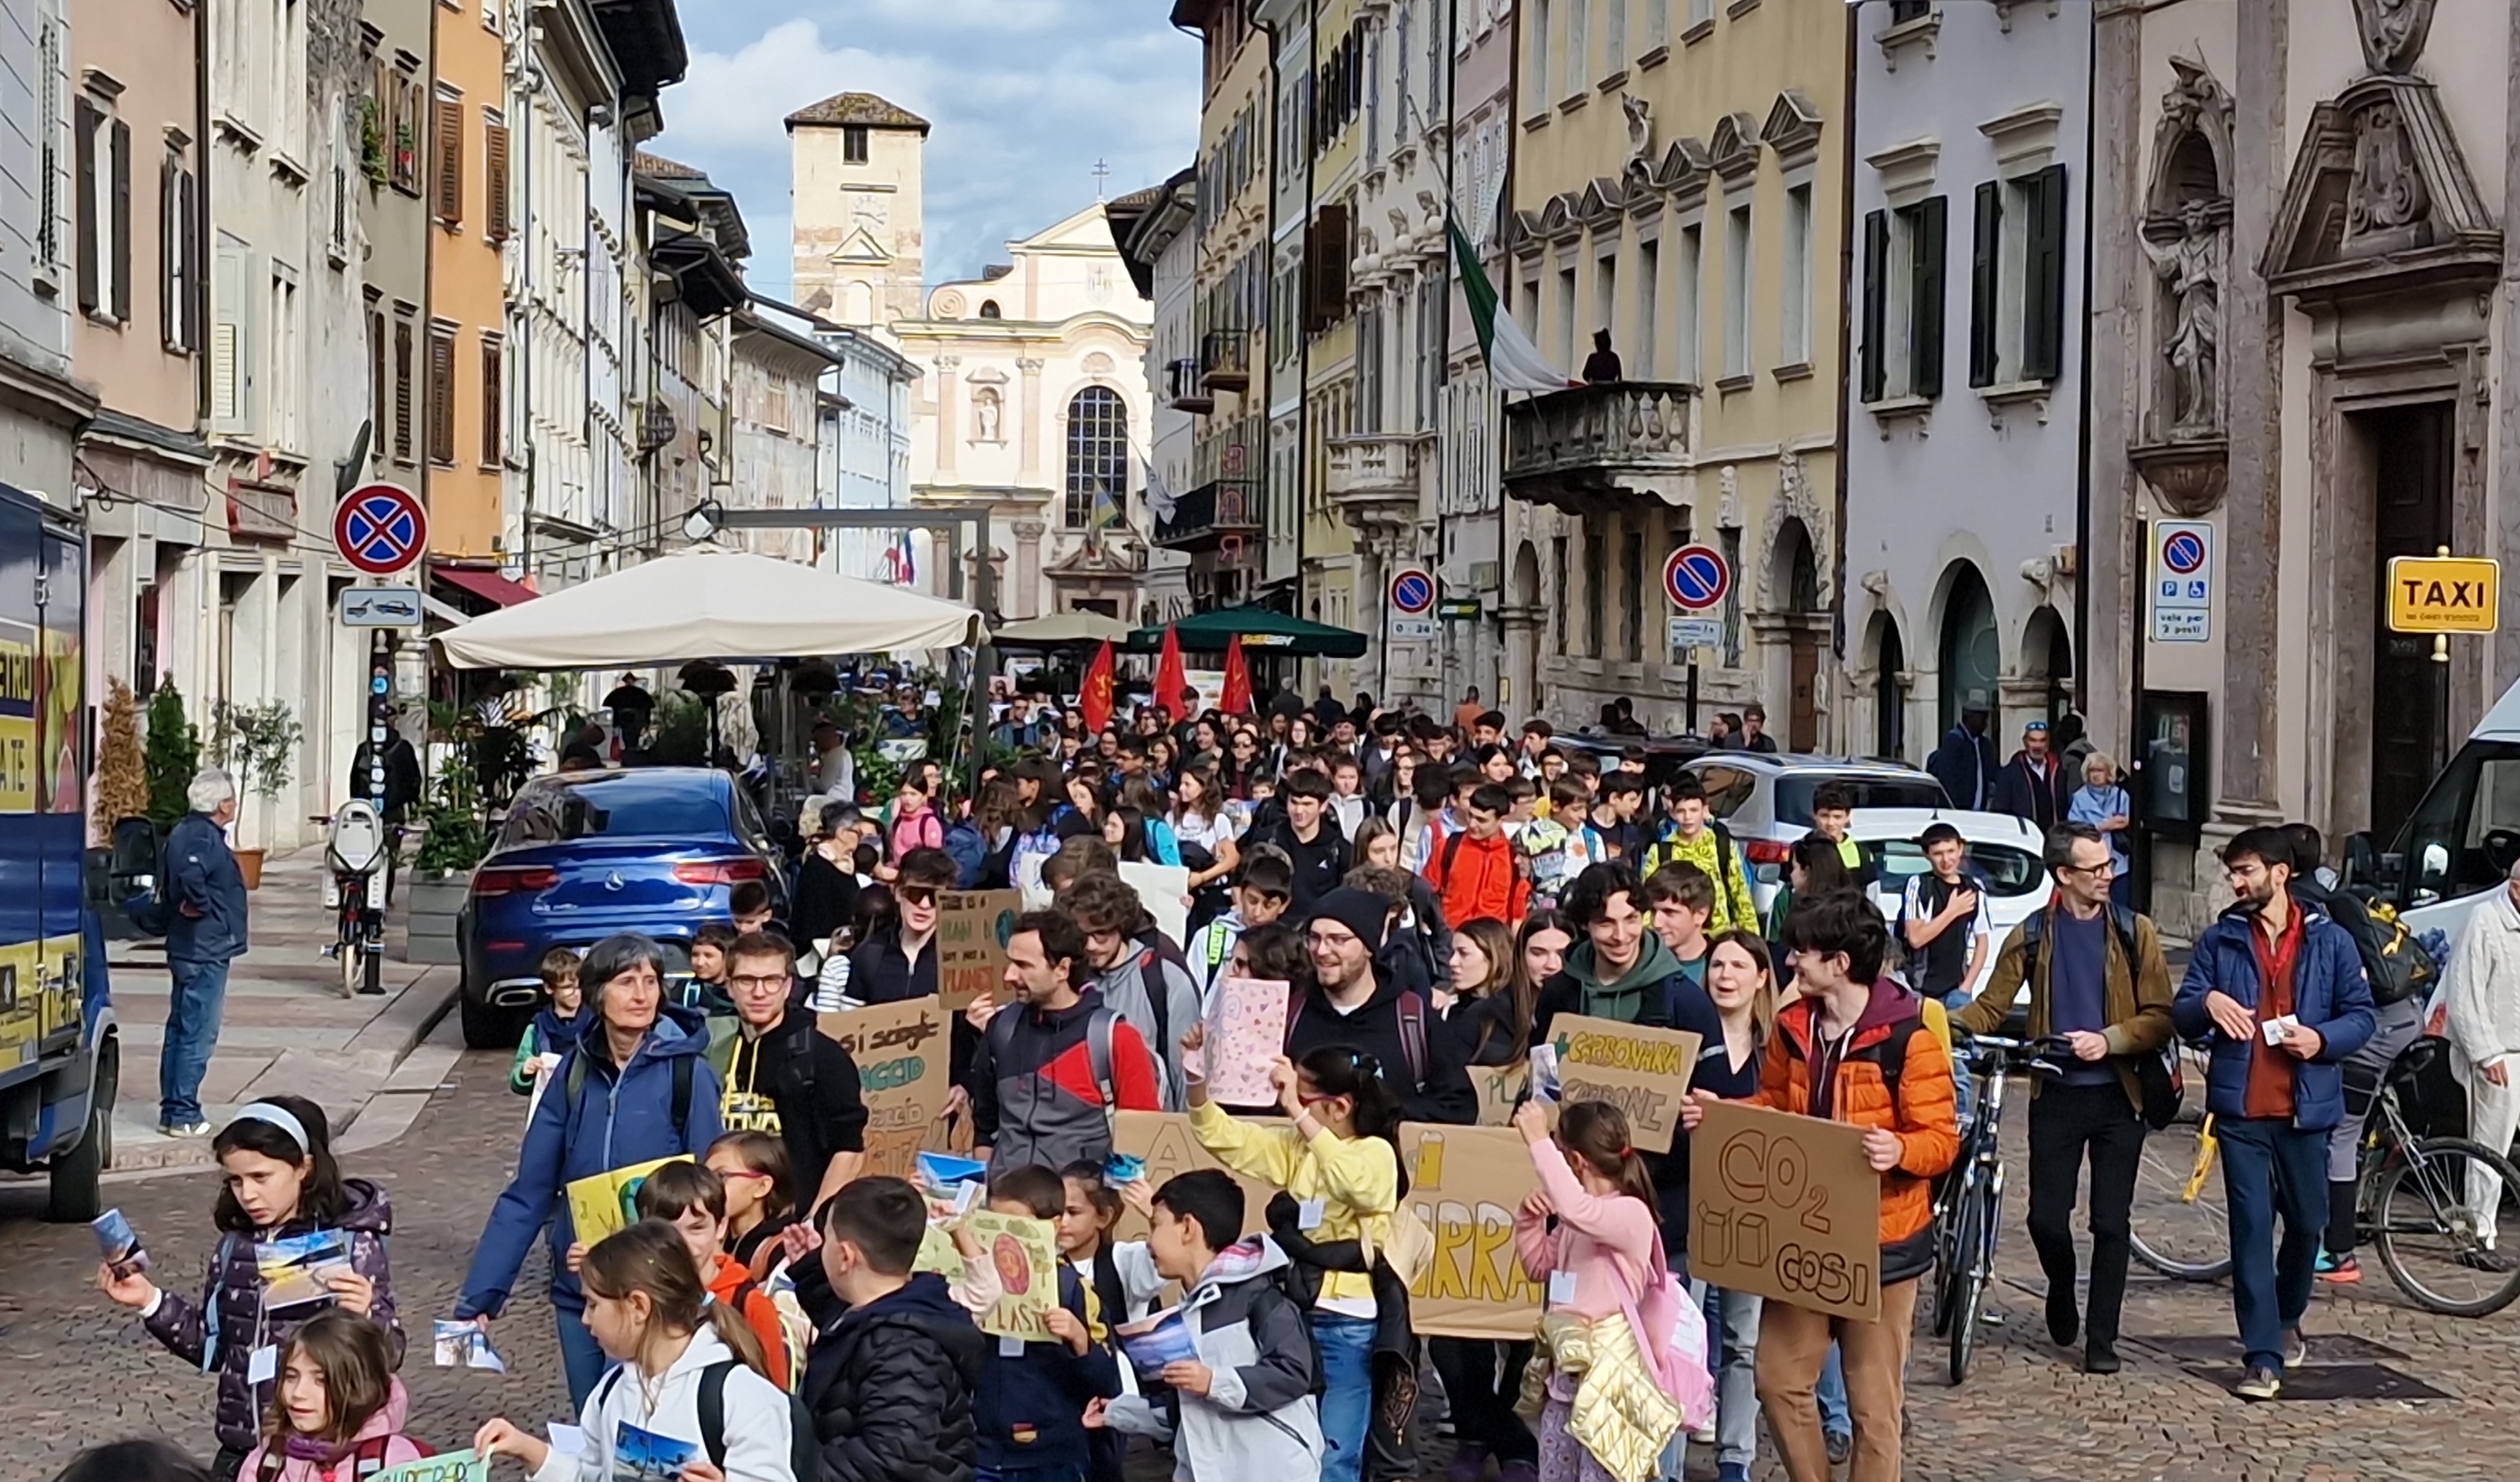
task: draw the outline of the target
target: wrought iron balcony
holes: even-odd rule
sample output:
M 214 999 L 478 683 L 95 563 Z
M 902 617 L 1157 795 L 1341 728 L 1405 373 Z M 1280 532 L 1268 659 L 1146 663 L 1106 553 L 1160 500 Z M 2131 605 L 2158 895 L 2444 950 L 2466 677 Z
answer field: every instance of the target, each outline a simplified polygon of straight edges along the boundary
M 1432 434 L 1420 433 L 1390 434 L 1368 433 L 1330 439 L 1328 451 L 1327 493 L 1345 519 L 1359 528 L 1414 523 L 1419 512 L 1419 472 L 1421 461 L 1431 453 Z
M 1158 516 L 1153 533 L 1154 543 L 1167 549 L 1188 552 L 1216 551 L 1230 545 L 1238 552 L 1252 542 L 1262 530 L 1262 510 L 1257 482 L 1247 478 L 1217 479 L 1176 497 L 1169 517 Z
M 1203 335 L 1200 359 L 1203 383 L 1211 390 L 1240 392 L 1248 388 L 1250 381 L 1248 363 L 1248 334 L 1240 330 L 1212 330 Z
M 1583 507 L 1626 491 L 1678 498 L 1680 481 L 1694 468 L 1692 441 L 1696 387 L 1684 383 L 1628 382 L 1586 385 L 1508 403 L 1504 480 L 1513 497 L 1564 507 Z

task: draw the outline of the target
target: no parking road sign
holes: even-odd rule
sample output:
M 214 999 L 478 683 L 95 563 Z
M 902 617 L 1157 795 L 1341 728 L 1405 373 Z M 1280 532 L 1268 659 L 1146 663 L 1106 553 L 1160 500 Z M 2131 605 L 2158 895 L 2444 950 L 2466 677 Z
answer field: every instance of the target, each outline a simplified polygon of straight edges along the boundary
M 1687 545 L 1673 552 L 1663 569 L 1663 587 L 1672 605 L 1685 611 L 1703 611 L 1721 604 L 1731 588 L 1732 574 L 1723 554 L 1705 545 Z
M 1436 600 L 1435 582 L 1425 570 L 1412 567 L 1397 570 L 1390 581 L 1389 598 L 1393 612 L 1405 617 L 1424 617 L 1432 608 Z
M 348 564 L 366 574 L 383 576 L 401 571 L 419 560 L 427 546 L 427 515 L 415 496 L 401 487 L 386 483 L 370 483 L 351 492 L 338 503 L 334 521 L 334 535 L 338 551 Z

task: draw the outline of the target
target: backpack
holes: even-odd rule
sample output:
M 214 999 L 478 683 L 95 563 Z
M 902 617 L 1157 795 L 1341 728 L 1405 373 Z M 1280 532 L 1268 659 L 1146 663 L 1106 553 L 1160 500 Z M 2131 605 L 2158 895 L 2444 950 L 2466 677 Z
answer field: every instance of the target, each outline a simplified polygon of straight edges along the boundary
M 1098 1005 L 1088 1021 L 1087 1043 L 1090 1069 L 1096 1088 L 1102 1094 L 1106 1124 L 1116 1115 L 1116 1097 L 1112 1075 L 1113 1055 L 1113 1026 L 1121 1016 L 1106 1005 Z M 1014 1012 L 1003 1010 L 989 1018 L 986 1037 L 993 1060 L 1002 1060 L 1011 1048 L 1016 1020 Z
M 116 825 L 112 837 L 111 878 L 130 878 L 152 869 L 150 888 L 126 895 L 120 902 L 121 909 L 136 930 L 149 937 L 162 937 L 173 923 L 173 906 L 167 895 L 168 860 L 164 841 L 157 837 L 158 831 L 147 820 L 132 819 Z
M 369 1478 L 385 1469 L 393 1435 L 359 1439 L 348 1454 L 335 1462 L 332 1469 L 323 1473 L 327 1482 L 339 1478 L 360 1479 Z M 260 1482 L 276 1482 L 286 1468 L 288 1460 L 285 1452 L 266 1445 L 257 1473 Z M 424 1459 L 436 1455 L 432 1448 L 415 1438 L 401 1437 Z M 342 1460 L 351 1464 L 346 1474 L 339 1470 Z
M 986 839 L 973 822 L 960 818 L 943 835 L 942 847 L 955 861 L 958 867 L 957 889 L 968 890 L 977 887 L 989 852 Z
M 2365 903 L 2349 892 L 2333 891 L 2326 905 L 2330 919 L 2345 929 L 2356 945 L 2375 1006 L 2384 1008 L 2428 993 L 2440 975 L 2440 965 L 2387 903 Z
M 1398 995 L 1399 1024 L 1404 1056 L 1411 1072 L 1413 1088 L 1422 1092 L 1426 1073 L 1427 1059 L 1426 1000 L 1416 991 L 1404 991 Z M 1300 1017 L 1305 997 L 1300 991 L 1288 995 L 1286 1017 L 1286 1033 L 1290 1037 Z
M 729 1373 L 744 1366 L 741 1360 L 729 1359 L 716 1362 L 701 1370 L 696 1407 L 702 1448 L 711 1465 L 723 1468 L 727 1452 L 724 1393 Z M 782 1391 L 788 1405 L 790 1429 L 790 1468 L 797 1477 L 817 1476 L 820 1460 L 812 1415 L 798 1394 Z M 590 1412 L 598 1412 L 621 1377 L 622 1368 L 616 1365 L 604 1375 L 591 1398 Z
M 747 1277 L 740 1280 L 731 1291 L 726 1304 L 729 1310 L 749 1325 L 748 1303 L 757 1295 L 769 1302 L 778 1321 L 785 1353 L 787 1373 L 778 1381 L 783 1390 L 794 1392 L 802 1380 L 805 1357 L 814 1335 L 813 1325 L 794 1297 L 791 1284 L 788 1303 L 782 1304 L 778 1294 Z
M 673 1058 L 671 1073 L 673 1077 L 670 1105 L 673 1126 L 678 1137 L 689 1123 L 695 1072 L 693 1067 L 694 1055 L 678 1055 Z M 567 1108 L 574 1108 L 585 1087 L 586 1071 L 582 1049 L 572 1046 L 562 1070 Z

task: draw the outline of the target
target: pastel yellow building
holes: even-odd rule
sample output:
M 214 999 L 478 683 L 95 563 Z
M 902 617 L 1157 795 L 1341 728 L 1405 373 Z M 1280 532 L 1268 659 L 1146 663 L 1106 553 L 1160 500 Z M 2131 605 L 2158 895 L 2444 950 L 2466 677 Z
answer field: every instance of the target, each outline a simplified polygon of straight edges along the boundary
M 1712 713 L 1761 703 L 1789 750 L 1831 747 L 1825 655 L 1832 643 L 1840 360 L 1842 148 L 1847 5 L 1804 0 L 1520 0 L 1507 296 L 1546 354 L 1579 378 L 1604 333 L 1625 380 L 1513 402 L 1507 413 L 1505 481 L 1510 497 L 1544 507 L 1507 555 L 1510 692 L 1560 722 L 1586 722 L 1622 697 L 1654 733 L 1683 729 L 1689 659 L 1700 665 L 1700 730 Z M 1734 573 L 1730 592 L 1702 613 L 1678 610 L 1661 590 L 1666 558 L 1692 542 L 1721 551 Z M 1672 617 L 1711 620 L 1700 632 L 1674 632 Z

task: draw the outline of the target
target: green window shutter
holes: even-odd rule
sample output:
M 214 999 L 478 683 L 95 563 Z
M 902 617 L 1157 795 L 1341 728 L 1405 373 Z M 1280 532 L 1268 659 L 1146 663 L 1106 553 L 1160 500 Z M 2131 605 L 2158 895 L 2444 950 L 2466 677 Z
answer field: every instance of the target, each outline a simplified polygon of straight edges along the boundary
M 1969 384 L 1973 387 L 1992 386 L 1999 378 L 2000 355 L 1998 331 L 2002 202 L 2001 182 L 1990 181 L 1979 184 L 1975 189 L 1971 295 Z
M 2061 373 L 2065 338 L 2066 233 L 2066 168 L 2060 164 L 2043 169 L 2032 181 L 2033 213 L 2030 221 L 2025 273 L 2023 378 L 2051 381 Z
M 1937 398 L 1943 390 L 1947 198 L 1936 196 L 1916 205 L 1911 270 L 1910 394 Z
M 1885 290 L 1890 239 L 1888 212 L 1876 209 L 1868 213 L 1864 220 L 1859 397 L 1867 403 L 1882 400 L 1887 389 L 1883 343 L 1887 322 Z

